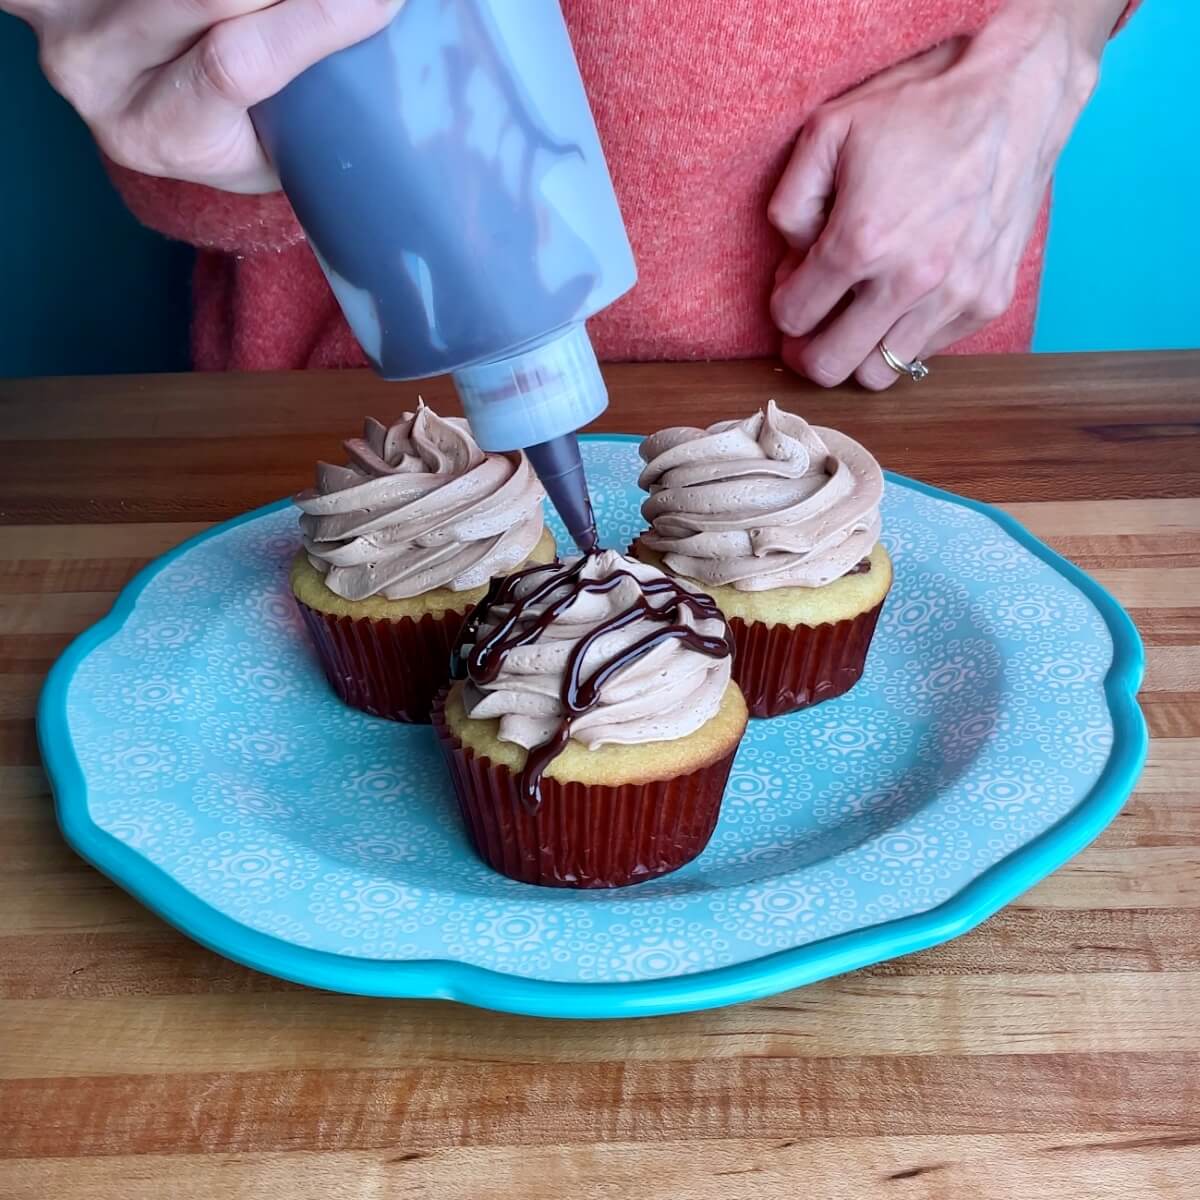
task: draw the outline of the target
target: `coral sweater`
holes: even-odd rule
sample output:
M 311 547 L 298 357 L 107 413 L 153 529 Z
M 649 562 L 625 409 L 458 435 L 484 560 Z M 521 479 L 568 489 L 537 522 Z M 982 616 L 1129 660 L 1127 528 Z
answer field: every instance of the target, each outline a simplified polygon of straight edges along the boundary
M 880 71 L 952 36 L 977 32 L 1002 0 L 723 0 L 719 3 L 685 0 L 563 0 L 563 5 L 640 271 L 636 288 L 589 323 L 597 351 L 605 360 L 733 358 L 775 354 L 780 338 L 768 319 L 767 298 L 782 244 L 766 221 L 766 204 L 799 129 L 815 107 Z M 358 366 L 367 361 L 343 319 L 283 195 L 239 196 L 113 168 L 111 173 L 133 212 L 154 229 L 197 246 L 192 356 L 199 369 L 231 370 Z M 1021 266 L 1015 300 L 1004 316 L 954 348 L 960 352 L 1026 350 L 1030 342 L 1045 239 L 1045 209 Z

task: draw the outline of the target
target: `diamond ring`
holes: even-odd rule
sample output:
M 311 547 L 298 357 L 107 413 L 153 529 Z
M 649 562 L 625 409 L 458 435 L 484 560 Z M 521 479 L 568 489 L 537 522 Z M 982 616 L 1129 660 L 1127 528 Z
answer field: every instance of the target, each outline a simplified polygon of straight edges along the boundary
M 915 358 L 910 362 L 906 362 L 899 358 L 888 348 L 884 342 L 880 341 L 878 348 L 886 364 L 898 375 L 907 375 L 913 382 L 918 382 L 929 376 L 929 368 L 920 358 Z

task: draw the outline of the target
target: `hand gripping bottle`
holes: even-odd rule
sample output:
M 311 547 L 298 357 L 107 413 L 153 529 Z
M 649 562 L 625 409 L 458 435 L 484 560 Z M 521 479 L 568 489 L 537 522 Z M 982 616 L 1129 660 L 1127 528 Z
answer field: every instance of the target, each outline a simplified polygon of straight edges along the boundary
M 524 449 L 579 547 L 594 549 L 596 535 L 575 432 L 605 409 L 608 395 L 583 321 L 628 290 L 637 279 L 632 253 L 557 0 L 409 0 L 385 30 L 318 63 L 252 112 L 256 128 L 350 325 L 379 373 L 389 379 L 411 379 L 451 372 L 476 440 L 486 450 Z

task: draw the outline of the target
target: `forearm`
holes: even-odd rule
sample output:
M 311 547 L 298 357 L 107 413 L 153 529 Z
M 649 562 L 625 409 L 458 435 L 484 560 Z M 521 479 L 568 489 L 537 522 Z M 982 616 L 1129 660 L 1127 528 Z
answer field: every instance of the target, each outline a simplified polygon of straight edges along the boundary
M 1013 113 L 1038 110 L 1047 123 L 1040 161 L 1057 158 L 1097 83 L 1101 55 L 1109 37 L 1129 6 L 1127 0 L 1008 0 L 972 41 L 962 63 L 967 74 L 975 74 L 982 89 L 1004 86 L 1008 92 Z
M 1125 15 L 1137 5 L 1126 0 L 1051 0 L 1050 6 L 1058 11 L 1070 30 L 1076 44 L 1098 61 L 1107 42 Z
M 1072 54 L 1078 56 L 1076 67 L 1095 70 L 1107 42 L 1119 24 L 1137 5 L 1137 0 L 1059 0 L 1006 0 L 978 37 L 985 44 L 1018 50 L 1046 37 L 1059 38 Z

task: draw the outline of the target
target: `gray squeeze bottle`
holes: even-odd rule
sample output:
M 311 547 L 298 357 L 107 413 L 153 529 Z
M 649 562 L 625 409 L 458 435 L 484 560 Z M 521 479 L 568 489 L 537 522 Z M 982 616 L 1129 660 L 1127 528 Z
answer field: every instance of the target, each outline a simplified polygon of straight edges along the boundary
M 583 321 L 627 291 L 637 279 L 633 258 L 558 0 L 408 0 L 388 27 L 374 36 L 315 65 L 251 112 L 256 129 L 349 323 L 378 372 L 387 379 L 412 379 L 451 372 L 473 434 L 486 451 L 524 449 L 573 538 L 585 552 L 596 547 L 596 532 L 575 432 L 605 410 L 608 395 Z

